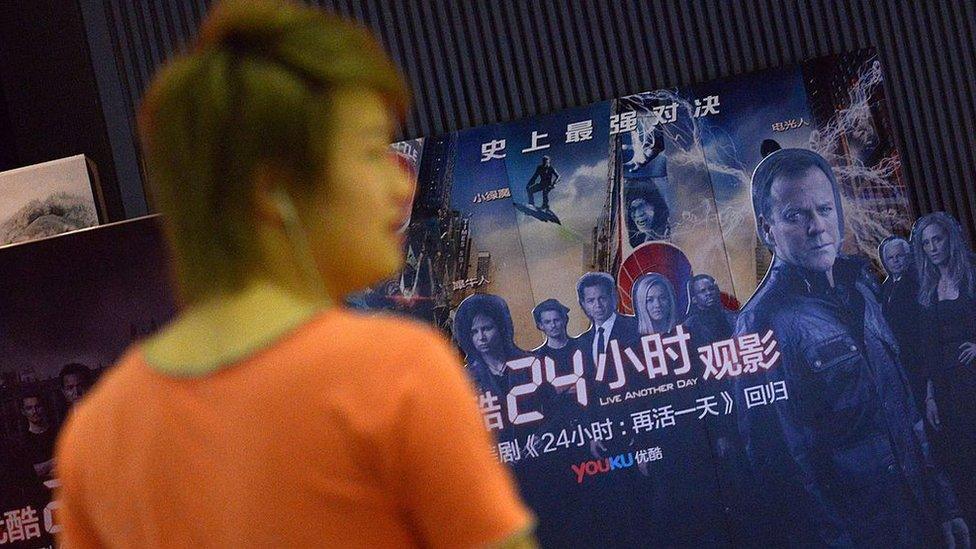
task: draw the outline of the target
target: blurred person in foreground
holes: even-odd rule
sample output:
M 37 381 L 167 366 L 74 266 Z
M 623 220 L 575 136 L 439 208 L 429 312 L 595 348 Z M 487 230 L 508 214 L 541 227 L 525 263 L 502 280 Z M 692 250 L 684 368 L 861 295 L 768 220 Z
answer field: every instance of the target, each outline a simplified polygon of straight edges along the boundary
M 387 150 L 397 117 L 402 117 L 409 101 L 403 80 L 380 47 L 364 30 L 321 12 L 284 2 L 233 1 L 219 4 L 205 21 L 197 46 L 165 68 L 149 90 L 140 117 L 156 202 L 164 215 L 182 304 L 181 314 L 157 335 L 133 347 L 74 408 L 58 444 L 60 542 L 68 547 L 201 547 L 532 546 L 531 516 L 519 500 L 509 473 L 489 453 L 490 441 L 455 352 L 435 331 L 404 320 L 361 316 L 340 308 L 344 296 L 388 277 L 401 266 L 402 246 L 397 234 L 412 189 Z

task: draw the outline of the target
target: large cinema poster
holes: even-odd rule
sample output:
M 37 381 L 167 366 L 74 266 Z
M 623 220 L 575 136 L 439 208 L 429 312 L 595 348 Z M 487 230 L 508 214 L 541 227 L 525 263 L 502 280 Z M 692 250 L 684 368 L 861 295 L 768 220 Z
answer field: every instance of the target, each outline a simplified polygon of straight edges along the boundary
M 976 523 L 976 369 L 976 263 L 957 221 L 941 212 L 914 219 L 890 130 L 881 67 L 872 51 L 862 51 L 720 81 L 632 95 L 533 118 L 395 144 L 391 147 L 417 185 L 407 232 L 404 270 L 377 287 L 349 299 L 356 309 L 395 311 L 440 326 L 462 352 L 497 459 L 510 467 L 538 519 L 536 532 L 545 547 L 942 546 Z M 156 220 L 142 219 L 0 249 L 0 437 L 0 546 L 48 547 L 54 542 L 52 441 L 65 414 L 130 342 L 155 330 L 174 314 Z
M 821 545 L 888 546 L 937 545 L 972 522 L 973 475 L 965 465 L 975 453 L 970 377 L 976 351 L 971 275 L 951 275 L 958 292 L 922 299 L 939 278 L 937 263 L 950 256 L 962 262 L 950 272 L 971 273 L 972 261 L 956 222 L 943 214 L 913 222 L 897 151 L 892 142 L 880 63 L 868 50 L 710 83 L 648 92 L 523 120 L 471 129 L 424 140 L 410 241 L 426 242 L 432 319 L 455 340 L 478 392 L 478 402 L 498 460 L 512 467 L 524 497 L 538 515 L 538 535 L 546 547 L 636 546 Z M 930 333 L 920 333 L 918 318 L 928 318 Z
M 161 234 L 155 217 L 102 226 L 5 248 L 0 253 L 0 405 L 0 547 L 50 547 L 58 527 L 52 514 L 57 504 L 51 501 L 52 490 L 57 487 L 56 464 L 52 458 L 55 438 L 69 410 L 88 390 L 106 368 L 112 365 L 131 342 L 154 331 L 170 319 L 175 307 L 166 281 L 167 271 Z

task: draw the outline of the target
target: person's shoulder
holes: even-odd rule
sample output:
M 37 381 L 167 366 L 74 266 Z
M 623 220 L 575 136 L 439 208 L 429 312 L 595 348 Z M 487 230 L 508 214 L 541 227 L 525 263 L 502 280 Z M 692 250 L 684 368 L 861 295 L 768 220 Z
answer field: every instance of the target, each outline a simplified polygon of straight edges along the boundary
M 365 336 L 376 337 L 388 337 L 396 335 L 399 342 L 409 342 L 434 338 L 443 339 L 442 334 L 432 327 L 417 320 L 407 317 L 384 312 L 361 311 L 345 308 L 338 308 L 324 314 L 310 322 L 306 329 L 309 335 L 314 335 L 321 332 L 329 332 L 347 339 L 358 340 Z
M 763 316 L 780 304 L 783 300 L 783 289 L 775 280 L 769 279 L 762 282 L 751 297 L 739 311 L 739 319 Z
M 406 400 L 430 387 L 441 387 L 449 380 L 464 378 L 463 361 L 444 336 L 432 327 L 415 320 L 390 314 L 333 309 L 312 320 L 293 337 L 279 344 L 275 355 L 264 360 L 275 376 L 282 391 L 294 391 L 296 397 L 310 403 L 310 410 L 317 414 L 341 404 L 349 415 L 369 414 L 371 425 L 387 425 L 397 413 L 398 407 Z
M 876 294 L 880 293 L 882 286 L 882 282 L 879 282 L 878 278 L 871 269 L 871 263 L 868 258 L 858 255 L 842 255 L 837 258 L 835 266 L 835 273 L 846 270 L 849 274 L 850 278 L 854 280 L 855 284 L 859 284 L 866 287 Z
M 617 322 L 623 327 L 631 329 L 637 329 L 638 325 L 639 325 L 636 317 L 632 315 L 618 314 Z
M 109 427 L 115 424 L 112 418 L 119 418 L 130 412 L 134 403 L 138 405 L 142 400 L 141 393 L 146 385 L 142 377 L 146 372 L 146 365 L 139 346 L 132 346 L 121 358 L 102 375 L 81 401 L 73 405 L 58 434 L 58 447 L 71 445 L 72 449 L 80 443 L 98 446 L 98 440 L 104 436 L 112 437 Z
M 781 320 L 791 316 L 789 304 L 791 300 L 787 299 L 785 285 L 774 276 L 770 276 L 762 282 L 753 295 L 738 313 L 735 322 L 735 333 L 739 335 L 767 328 L 771 328 Z
M 550 349 L 546 342 L 543 343 L 527 352 L 535 356 L 539 357 L 547 355 Z
M 687 328 L 693 328 L 699 326 L 701 322 L 701 314 L 697 312 L 692 312 L 691 314 L 687 315 L 684 319 L 680 324 L 681 324 Z
M 445 335 L 433 327 L 416 320 L 387 313 L 364 312 L 341 309 L 323 315 L 311 323 L 304 332 L 304 339 L 319 344 L 323 342 L 330 342 L 326 347 L 331 353 L 339 352 L 351 357 L 359 356 L 377 359 L 411 357 L 418 360 L 435 354 L 453 351 Z

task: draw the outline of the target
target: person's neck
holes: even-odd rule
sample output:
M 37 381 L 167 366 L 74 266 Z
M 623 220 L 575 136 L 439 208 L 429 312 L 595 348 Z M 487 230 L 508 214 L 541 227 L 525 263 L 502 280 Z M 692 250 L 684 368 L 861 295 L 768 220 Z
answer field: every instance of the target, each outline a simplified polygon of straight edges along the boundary
M 560 338 L 547 337 L 546 345 L 553 349 L 560 349 L 564 347 L 568 344 L 568 336 L 565 335 Z
M 287 238 L 284 232 L 273 227 L 261 227 L 257 234 L 262 259 L 255 266 L 251 274 L 250 286 L 259 285 L 272 286 L 298 299 L 312 303 L 328 304 L 342 301 L 342 292 L 333 287 L 333 281 L 326 280 L 317 269 L 309 252 L 305 253 Z
M 483 353 L 482 358 L 486 364 L 490 372 L 496 375 L 501 375 L 504 371 L 506 367 L 506 362 L 502 359 L 488 353 Z
M 954 280 L 946 261 L 943 265 L 939 265 L 940 276 L 938 281 L 937 292 L 937 296 L 940 301 L 945 300 L 953 300 L 959 297 L 959 286 L 958 281 Z
M 809 281 L 814 280 L 818 277 L 823 276 L 829 287 L 834 289 L 835 285 L 834 268 L 836 262 L 824 271 L 815 271 L 807 268 L 795 263 L 790 262 L 780 259 L 782 267 L 798 274 L 809 282 Z
M 29 422 L 28 429 L 31 433 L 38 434 L 42 434 L 48 430 L 48 424 L 41 424 Z
M 171 375 L 184 376 L 204 375 L 238 361 L 271 344 L 282 336 L 306 322 L 316 314 L 331 307 L 331 300 L 308 291 L 301 291 L 293 284 L 275 282 L 267 278 L 257 277 L 238 291 L 216 295 L 190 305 L 169 325 L 146 342 L 144 348 L 146 360 L 155 368 Z
M 699 312 L 704 315 L 713 315 L 721 311 L 721 308 L 718 304 L 713 306 L 705 307 L 698 307 Z

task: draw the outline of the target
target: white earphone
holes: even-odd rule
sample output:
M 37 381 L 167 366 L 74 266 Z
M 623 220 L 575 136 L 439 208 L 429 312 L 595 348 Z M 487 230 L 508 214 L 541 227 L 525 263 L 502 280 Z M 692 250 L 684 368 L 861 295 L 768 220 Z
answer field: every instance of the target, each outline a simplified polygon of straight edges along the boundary
M 315 262 L 310 243 L 294 202 L 289 193 L 279 186 L 272 191 L 272 198 L 281 218 L 285 231 L 286 237 L 289 241 L 306 283 L 314 293 L 327 296 L 324 282 Z

